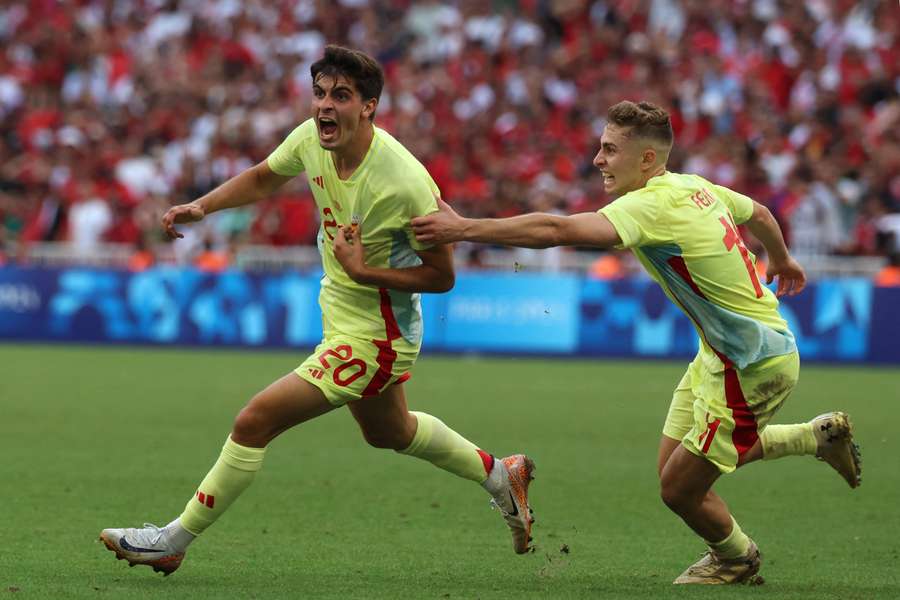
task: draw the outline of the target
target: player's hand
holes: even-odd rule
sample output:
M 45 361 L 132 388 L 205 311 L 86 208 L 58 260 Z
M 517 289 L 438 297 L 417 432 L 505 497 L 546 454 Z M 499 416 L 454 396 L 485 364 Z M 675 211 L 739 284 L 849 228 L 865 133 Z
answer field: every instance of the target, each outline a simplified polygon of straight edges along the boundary
M 458 241 L 463 239 L 467 220 L 459 215 L 445 202 L 440 197 L 435 196 L 438 207 L 438 211 L 411 220 L 412 229 L 418 241 L 427 244 L 439 244 Z
M 806 282 L 806 275 L 801 265 L 789 255 L 785 260 L 778 262 L 770 262 L 767 269 L 766 278 L 766 283 L 770 284 L 777 276 L 778 280 L 776 294 L 779 297 L 786 295 L 791 296 L 798 294 L 805 288 Z
M 205 216 L 204 210 L 198 205 L 194 203 L 172 206 L 164 215 L 161 223 L 164 230 L 169 239 L 183 238 L 184 236 L 175 229 L 174 225 L 176 224 L 196 222 L 202 220 Z
M 349 277 L 358 283 L 362 283 L 363 274 L 366 268 L 365 257 L 365 250 L 363 246 L 360 225 L 338 225 L 338 233 L 334 240 L 333 249 L 334 255 Z

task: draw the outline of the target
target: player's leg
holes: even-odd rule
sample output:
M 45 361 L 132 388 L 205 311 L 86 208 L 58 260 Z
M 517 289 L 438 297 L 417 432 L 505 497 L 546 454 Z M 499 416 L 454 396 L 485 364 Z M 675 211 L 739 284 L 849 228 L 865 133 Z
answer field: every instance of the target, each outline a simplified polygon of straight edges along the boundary
M 739 466 L 758 460 L 773 460 L 789 456 L 814 456 L 832 466 L 853 489 L 860 484 L 861 462 L 858 445 L 854 442 L 852 425 L 847 414 L 840 412 L 830 412 L 818 416 L 805 423 L 781 425 L 768 425 L 761 429 L 758 442 L 739 459 Z M 774 358 L 741 371 L 741 386 L 751 391 L 751 401 L 774 404 L 775 408 L 769 409 L 772 413 L 790 396 L 799 371 L 799 357 L 795 354 Z M 765 391 L 766 398 L 754 398 L 756 391 Z
M 99 538 L 120 558 L 128 560 L 130 564 L 146 564 L 168 575 L 178 568 L 188 545 L 220 516 L 252 482 L 264 459 L 266 445 L 280 433 L 291 427 L 320 415 L 334 408 L 325 398 L 320 390 L 291 372 L 256 394 L 238 415 L 218 459 L 206 476 L 180 516 L 164 528 L 147 525 L 143 528 L 105 529 Z
M 705 541 L 710 550 L 675 580 L 675 584 L 729 584 L 745 582 L 756 576 L 761 564 L 759 551 L 755 544 L 742 530 L 722 498 L 712 491 L 711 487 L 722 473 L 716 465 L 686 449 L 684 445 L 680 445 L 673 450 L 661 473 L 661 495 L 668 507 L 681 517 L 683 521 Z
M 666 505 L 683 519 L 686 524 L 706 541 L 726 539 L 731 530 L 732 519 L 730 512 L 722 499 L 711 493 L 711 487 L 721 474 L 718 468 L 705 459 L 697 456 L 686 450 L 680 443 L 674 450 L 666 463 L 660 476 L 661 496 Z
M 517 553 L 527 552 L 529 548 L 531 525 L 534 521 L 528 503 L 528 488 L 534 466 L 530 459 L 522 455 L 515 455 L 502 459 L 496 459 L 450 428 L 440 419 L 422 412 L 410 412 L 407 407 L 404 385 L 388 385 L 378 396 L 366 397 L 350 402 L 348 407 L 358 423 L 367 442 L 376 447 L 389 449 L 425 460 L 440 468 L 466 479 L 478 482 L 490 493 L 512 531 L 514 548 Z
M 710 374 L 699 359 L 691 364 L 674 392 L 659 447 L 658 464 L 661 496 L 665 503 L 704 539 L 710 550 L 705 556 L 677 579 L 675 583 L 733 583 L 754 575 L 759 563 L 755 547 L 731 515 L 727 505 L 711 488 L 723 470 L 719 465 L 709 461 L 703 451 L 716 450 L 715 457 L 720 462 L 737 459 L 738 454 L 731 446 L 732 458 L 720 458 L 718 448 L 713 446 L 721 425 L 723 431 L 733 423 L 727 420 L 724 425 L 710 414 L 709 397 L 722 395 L 722 375 Z M 730 414 L 723 398 L 722 409 Z M 730 436 L 729 431 L 719 435 Z M 695 444 L 697 440 L 705 443 Z

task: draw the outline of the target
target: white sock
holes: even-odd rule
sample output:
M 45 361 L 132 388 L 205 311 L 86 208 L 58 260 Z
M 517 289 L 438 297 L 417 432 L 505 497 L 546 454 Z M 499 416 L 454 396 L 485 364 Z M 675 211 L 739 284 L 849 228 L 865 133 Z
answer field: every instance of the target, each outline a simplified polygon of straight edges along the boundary
M 493 496 L 500 494 L 505 488 L 508 480 L 505 468 L 500 459 L 495 457 L 493 466 L 485 481 L 481 483 L 482 487 Z
M 180 517 L 166 525 L 164 529 L 169 540 L 178 552 L 183 552 L 195 538 L 197 537 L 181 526 Z

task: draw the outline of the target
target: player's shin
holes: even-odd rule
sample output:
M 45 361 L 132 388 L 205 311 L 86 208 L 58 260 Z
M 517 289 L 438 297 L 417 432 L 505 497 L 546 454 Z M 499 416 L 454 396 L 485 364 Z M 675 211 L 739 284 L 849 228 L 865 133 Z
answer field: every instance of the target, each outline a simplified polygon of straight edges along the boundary
M 415 435 L 409 446 L 400 453 L 423 459 L 438 467 L 461 477 L 481 483 L 486 480 L 489 469 L 476 446 L 451 429 L 439 419 L 425 413 L 411 412 L 417 418 L 417 427 Z
M 217 461 L 201 483 L 194 496 L 190 499 L 178 520 L 184 529 L 195 536 L 201 533 L 214 522 L 251 483 L 257 471 L 261 468 L 266 448 L 252 448 L 237 444 L 229 436 Z
M 801 423 L 789 425 L 768 425 L 759 437 L 763 450 L 763 460 L 772 460 L 786 456 L 803 455 L 815 455 L 817 444 L 811 423 Z

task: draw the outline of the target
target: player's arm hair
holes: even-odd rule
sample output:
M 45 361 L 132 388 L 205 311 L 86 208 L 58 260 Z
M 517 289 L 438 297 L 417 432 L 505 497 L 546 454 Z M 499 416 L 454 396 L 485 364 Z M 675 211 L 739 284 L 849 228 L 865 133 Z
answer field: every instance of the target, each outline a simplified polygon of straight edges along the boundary
M 441 245 L 417 251 L 417 254 L 423 263 L 417 266 L 401 268 L 382 268 L 366 266 L 362 273 L 357 274 L 354 278 L 358 283 L 402 291 L 416 293 L 420 292 L 441 293 L 451 290 L 455 284 L 455 278 L 452 249 L 451 245 Z
M 762 243 L 766 250 L 770 262 L 783 263 L 790 255 L 782 234 L 779 224 L 769 210 L 761 204 L 754 201 L 752 214 L 745 224 L 753 235 Z
M 467 219 L 462 238 L 467 241 L 489 243 L 528 248 L 546 248 L 558 246 L 580 246 L 606 248 L 620 244 L 621 240 L 613 225 L 604 214 L 593 212 L 589 212 L 565 216 L 542 213 L 533 213 L 502 219 Z
M 262 161 L 228 180 L 192 203 L 197 205 L 207 214 L 221 210 L 251 204 L 269 196 L 292 177 L 277 174 L 268 167 L 267 160 Z

